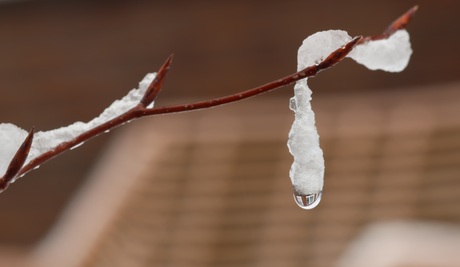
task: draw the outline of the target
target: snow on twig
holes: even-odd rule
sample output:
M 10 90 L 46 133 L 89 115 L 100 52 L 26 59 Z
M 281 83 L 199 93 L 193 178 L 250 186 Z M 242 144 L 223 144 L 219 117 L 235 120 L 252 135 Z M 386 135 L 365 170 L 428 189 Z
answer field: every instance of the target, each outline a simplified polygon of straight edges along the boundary
M 393 35 L 397 30 L 405 28 L 417 9 L 415 6 L 393 22 L 382 34 L 364 38 L 356 37 L 334 51 L 322 61 L 307 67 L 287 76 L 249 90 L 218 98 L 193 103 L 160 107 L 154 107 L 154 103 L 164 83 L 164 79 L 170 68 L 172 60 L 172 55 L 167 59 L 158 72 L 149 74 L 140 83 L 139 89 L 131 90 L 125 98 L 116 101 L 97 118 L 87 123 L 78 122 L 69 126 L 46 132 L 36 132 L 32 130 L 28 133 L 14 125 L 5 123 L 0 124 L 0 174 L 5 173 L 0 179 L 0 191 L 4 190 L 19 177 L 54 157 L 64 152 L 82 144 L 89 139 L 132 120 L 146 116 L 182 112 L 209 108 L 242 100 L 283 87 L 305 78 L 314 76 L 321 71 L 328 69 L 341 61 L 357 46 L 363 45 L 370 41 L 386 39 Z

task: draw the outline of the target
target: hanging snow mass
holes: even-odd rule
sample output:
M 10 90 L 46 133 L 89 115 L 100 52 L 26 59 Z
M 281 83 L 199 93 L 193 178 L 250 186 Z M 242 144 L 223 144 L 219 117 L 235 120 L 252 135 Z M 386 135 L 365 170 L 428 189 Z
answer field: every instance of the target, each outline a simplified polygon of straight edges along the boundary
M 319 145 L 319 136 L 315 124 L 315 117 L 310 103 L 312 93 L 307 84 L 307 79 L 301 79 L 294 86 L 294 96 L 290 100 L 290 108 L 295 112 L 295 120 L 289 133 L 288 148 L 294 159 L 290 172 L 290 176 L 293 187 L 295 201 L 302 209 L 311 209 L 317 206 L 321 200 L 325 165 L 322 151 Z M 407 66 L 412 52 L 408 32 L 404 30 L 399 30 L 386 39 L 372 41 L 356 46 L 347 56 L 372 70 L 383 70 L 389 72 L 400 72 Z M 331 30 L 315 33 L 305 39 L 298 51 L 298 70 L 317 64 L 323 60 L 334 51 L 352 40 L 346 31 L 339 30 Z

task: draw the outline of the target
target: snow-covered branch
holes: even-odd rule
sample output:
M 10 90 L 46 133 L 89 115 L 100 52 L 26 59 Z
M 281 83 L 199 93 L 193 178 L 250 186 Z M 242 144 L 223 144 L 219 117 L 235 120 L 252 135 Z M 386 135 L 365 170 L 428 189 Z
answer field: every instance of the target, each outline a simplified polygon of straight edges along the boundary
M 54 157 L 66 151 L 82 145 L 87 140 L 132 120 L 147 116 L 204 109 L 242 100 L 251 97 L 274 90 L 315 75 L 324 70 L 330 68 L 341 61 L 350 53 L 359 54 L 359 49 L 353 49 L 378 40 L 387 40 L 400 30 L 405 28 L 418 7 L 414 7 L 397 19 L 382 33 L 378 35 L 367 37 L 344 38 L 342 44 L 332 50 L 322 58 L 312 64 L 303 66 L 295 73 L 249 90 L 223 97 L 199 102 L 172 106 L 154 107 L 155 100 L 163 85 L 166 75 L 171 67 L 172 55 L 167 59 L 157 73 L 149 73 L 140 83 L 138 89 L 131 90 L 124 98 L 116 101 L 99 116 L 87 123 L 77 122 L 69 126 L 45 132 L 35 132 L 33 128 L 29 133 L 13 124 L 5 123 L 0 124 L 0 174 L 5 173 L 0 179 L 0 191 L 4 190 L 19 177 Z M 374 48 L 373 53 L 378 54 L 378 48 Z M 301 202 L 306 200 L 301 198 Z

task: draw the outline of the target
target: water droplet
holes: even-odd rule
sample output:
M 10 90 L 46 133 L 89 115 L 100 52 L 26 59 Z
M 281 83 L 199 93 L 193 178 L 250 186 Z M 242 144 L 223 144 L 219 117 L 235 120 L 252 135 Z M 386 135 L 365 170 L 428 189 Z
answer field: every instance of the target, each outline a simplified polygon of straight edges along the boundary
M 305 195 L 301 195 L 294 192 L 294 199 L 296 203 L 300 208 L 304 209 L 309 210 L 314 208 L 320 203 L 322 195 L 322 191 L 319 191 L 321 192 Z
M 296 99 L 297 98 L 294 97 L 290 98 L 289 107 L 292 111 L 296 111 L 297 110 Z
M 84 143 L 85 142 L 80 142 L 82 143 L 79 143 L 70 148 L 70 150 L 73 150 L 83 145 Z

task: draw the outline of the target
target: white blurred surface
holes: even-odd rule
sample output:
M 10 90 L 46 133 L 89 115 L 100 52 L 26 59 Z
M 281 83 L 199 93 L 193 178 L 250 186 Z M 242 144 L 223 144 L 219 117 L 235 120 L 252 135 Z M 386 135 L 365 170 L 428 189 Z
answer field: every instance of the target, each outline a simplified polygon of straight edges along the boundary
M 385 222 L 373 224 L 363 231 L 361 235 L 355 240 L 339 261 L 337 267 L 362 267 L 366 266 L 381 267 L 414 266 L 424 266 L 451 267 L 460 265 L 460 255 L 459 251 L 460 237 L 460 228 L 456 225 L 451 225 L 438 223 L 401 221 Z

